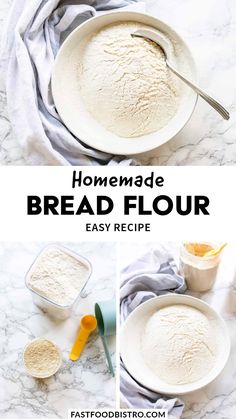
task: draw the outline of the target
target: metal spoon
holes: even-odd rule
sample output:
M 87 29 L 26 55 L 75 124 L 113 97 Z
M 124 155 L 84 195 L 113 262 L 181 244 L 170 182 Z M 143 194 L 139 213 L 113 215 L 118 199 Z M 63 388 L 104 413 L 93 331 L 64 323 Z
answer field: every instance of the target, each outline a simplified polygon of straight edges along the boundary
M 157 32 L 147 29 L 140 29 L 131 34 L 132 37 L 138 37 L 150 40 L 156 43 L 163 51 L 165 56 L 166 62 L 167 67 L 176 75 L 190 87 L 199 95 L 219 113 L 224 119 L 229 120 L 230 116 L 229 112 L 225 108 L 225 107 L 207 93 L 201 89 L 192 82 L 187 78 L 177 71 L 170 63 L 168 58 L 170 57 L 171 53 L 171 47 L 167 40 L 163 37 Z

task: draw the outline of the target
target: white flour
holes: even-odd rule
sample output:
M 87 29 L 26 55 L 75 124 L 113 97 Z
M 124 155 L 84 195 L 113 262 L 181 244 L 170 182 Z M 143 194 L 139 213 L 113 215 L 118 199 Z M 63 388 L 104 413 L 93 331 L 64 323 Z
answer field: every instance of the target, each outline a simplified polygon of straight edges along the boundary
M 131 37 L 131 33 L 144 26 L 138 23 L 129 22 L 109 25 L 88 39 L 84 43 L 82 50 L 82 57 L 78 72 L 79 87 L 81 96 L 87 109 L 94 118 L 110 131 L 122 137 L 135 137 L 154 132 L 165 126 L 175 114 L 178 108 L 179 100 L 178 80 L 169 70 L 166 65 L 163 52 L 156 44 L 143 39 Z
M 38 258 L 28 279 L 28 286 L 39 294 L 58 304 L 65 306 L 72 304 L 85 284 L 89 274 L 88 268 L 75 258 L 61 250 L 56 248 L 48 248 Z
M 159 310 L 147 321 L 142 341 L 142 353 L 146 363 L 155 374 L 166 383 L 175 385 L 191 383 L 200 379 L 208 373 L 214 365 L 218 350 L 218 345 L 214 325 L 203 313 L 196 309 L 183 305 L 172 305 Z
M 54 343 L 48 340 L 44 339 L 37 339 L 29 344 L 26 349 L 24 353 L 24 362 L 26 367 L 32 375 L 41 376 L 51 375 L 55 373 L 59 366 L 60 362 L 60 354 L 57 348 Z

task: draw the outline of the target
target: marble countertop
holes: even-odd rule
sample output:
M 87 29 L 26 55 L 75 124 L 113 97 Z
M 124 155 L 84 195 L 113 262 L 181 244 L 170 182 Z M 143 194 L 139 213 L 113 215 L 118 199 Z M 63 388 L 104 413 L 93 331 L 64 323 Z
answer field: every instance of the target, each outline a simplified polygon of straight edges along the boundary
M 196 109 L 191 119 L 180 134 L 166 144 L 150 152 L 140 155 L 140 162 L 147 165 L 232 165 L 236 163 L 236 110 L 235 106 L 236 100 L 235 78 L 236 66 L 236 48 L 235 44 L 236 18 L 236 0 L 224 0 L 220 1 L 210 0 L 178 0 L 147 0 L 147 11 L 151 14 L 171 25 L 188 43 L 195 57 L 199 73 L 200 85 L 222 99 L 229 108 L 231 113 L 231 119 L 227 122 L 222 120 L 220 116 L 199 98 Z M 0 164 L 15 165 L 23 165 L 28 163 L 24 160 L 22 152 L 13 133 L 7 114 L 7 107 L 2 80 L 0 80 Z M 8 13 L 12 0 L 3 0 L 0 5 L 0 27 L 2 27 Z
M 185 408 L 182 417 L 184 419 L 234 419 L 236 410 L 236 332 L 236 293 L 232 286 L 235 277 L 236 267 L 235 257 L 236 253 L 236 244 L 230 244 L 225 250 L 223 256 L 218 272 L 217 279 L 214 287 L 211 291 L 204 293 L 190 293 L 195 297 L 200 298 L 208 303 L 221 314 L 227 324 L 231 339 L 231 353 L 227 364 L 220 376 L 210 384 L 201 390 L 192 393 L 181 397 L 185 404 Z M 132 243 L 123 243 L 120 252 L 120 260 L 122 260 L 122 266 L 128 264 L 152 247 L 159 246 L 157 243 L 148 243 L 144 244 Z M 179 257 L 179 244 L 175 243 L 167 243 L 161 246 L 173 255 L 177 264 Z
M 108 300 L 114 296 L 115 284 L 116 258 L 116 244 L 102 243 L 84 243 L 78 244 L 62 243 L 67 247 L 88 258 L 93 265 L 93 273 L 85 290 L 85 297 L 80 301 L 76 313 L 66 321 L 55 321 L 44 313 L 33 303 L 31 295 L 24 283 L 24 276 L 33 260 L 43 245 L 34 243 L 0 243 L 0 324 L 1 346 L 0 373 L 0 416 L 6 419 L 40 419 L 45 418 L 50 419 L 67 418 L 67 409 L 86 408 L 115 408 L 115 379 L 111 377 L 107 369 L 105 358 L 100 338 L 96 332 L 86 345 L 80 361 L 73 363 L 68 359 L 68 354 L 72 346 L 81 315 L 93 313 L 94 302 Z M 25 372 L 22 362 L 22 350 L 27 343 L 34 338 L 43 336 L 53 339 L 61 348 L 63 355 L 63 365 L 56 375 L 48 379 L 42 380 L 34 379 Z M 114 361 L 115 355 L 115 342 L 113 338 L 108 338 Z M 106 258 L 106 263 L 104 263 L 104 254 Z

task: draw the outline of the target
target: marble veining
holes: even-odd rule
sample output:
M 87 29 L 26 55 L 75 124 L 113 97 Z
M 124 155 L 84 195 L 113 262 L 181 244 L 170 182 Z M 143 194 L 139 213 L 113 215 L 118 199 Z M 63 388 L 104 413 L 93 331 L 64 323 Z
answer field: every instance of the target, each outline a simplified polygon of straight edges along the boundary
M 234 165 L 236 161 L 236 91 L 235 87 L 236 55 L 235 35 L 236 31 L 236 0 L 224 0 L 220 1 L 210 0 L 167 0 L 146 0 L 147 6 L 147 12 L 171 25 L 188 43 L 195 57 L 199 74 L 200 85 L 222 99 L 229 109 L 231 114 L 230 122 L 225 121 L 200 98 L 198 102 L 194 114 L 183 130 L 174 138 L 166 144 L 152 151 L 138 156 L 142 164 L 147 165 Z M 23 165 L 27 163 L 12 130 L 7 114 L 7 107 L 3 84 L 0 75 L 0 165 Z M 7 16 L 12 0 L 3 0 L 0 5 L 0 31 Z
M 228 327 L 231 339 L 231 353 L 227 364 L 220 376 L 210 384 L 201 390 L 179 397 L 185 402 L 185 408 L 182 417 L 184 419 L 234 419 L 236 410 L 236 336 L 235 332 L 236 328 L 236 292 L 232 285 L 236 277 L 236 263 L 235 265 L 236 243 L 228 245 L 224 252 L 223 257 L 218 272 L 216 282 L 212 290 L 205 293 L 188 293 L 207 302 L 222 315 Z M 160 246 L 171 254 L 172 254 L 178 265 L 179 261 L 179 243 L 170 243 L 166 242 L 161 244 L 157 243 L 123 243 L 120 252 L 120 259 L 122 262 L 121 268 L 125 266 L 150 248 L 155 248 Z
M 63 245 L 90 259 L 93 267 L 93 273 L 87 285 L 85 292 L 85 297 L 81 299 L 73 316 L 64 321 L 55 321 L 34 305 L 30 292 L 24 285 L 24 276 L 39 251 L 43 247 L 44 243 L 0 243 L 0 334 L 1 338 L 0 379 L 0 416 L 6 419 L 40 419 L 44 418 L 51 419 L 66 418 L 68 408 L 115 408 L 115 379 L 109 374 L 100 338 L 97 333 L 92 336 L 85 348 L 80 360 L 75 363 L 69 362 L 68 355 L 73 343 L 79 323 L 80 317 L 85 314 L 93 313 L 94 303 L 112 298 L 115 292 L 116 244 L 96 243 L 63 243 Z M 63 355 L 63 364 L 58 373 L 49 379 L 41 380 L 35 379 L 28 375 L 24 369 L 22 362 L 22 351 L 24 347 L 32 338 L 44 336 L 53 339 L 61 348 Z M 109 342 L 115 363 L 115 341 L 112 337 Z

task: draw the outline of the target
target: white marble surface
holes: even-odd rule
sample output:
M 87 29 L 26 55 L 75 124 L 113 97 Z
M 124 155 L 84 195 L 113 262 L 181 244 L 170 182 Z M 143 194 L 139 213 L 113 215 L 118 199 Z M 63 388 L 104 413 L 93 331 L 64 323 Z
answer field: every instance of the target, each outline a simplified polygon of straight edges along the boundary
M 0 334 L 1 338 L 0 377 L 0 416 L 5 419 L 55 419 L 67 417 L 67 408 L 94 408 L 115 407 L 115 379 L 108 373 L 101 341 L 97 333 L 90 339 L 85 348 L 80 360 L 73 364 L 68 358 L 68 354 L 72 346 L 81 315 L 93 313 L 94 302 L 110 299 L 114 296 L 115 282 L 116 244 L 102 243 L 84 243 L 78 244 L 62 243 L 67 247 L 88 258 L 93 266 L 93 274 L 86 288 L 86 297 L 79 303 L 77 311 L 70 319 L 60 322 L 53 320 L 34 305 L 30 292 L 24 285 L 24 276 L 33 260 L 44 244 L 34 243 L 0 243 Z M 25 372 L 22 362 L 22 351 L 24 347 L 31 339 L 42 336 L 51 338 L 61 347 L 63 354 L 63 365 L 57 374 L 51 378 L 44 380 L 34 379 Z M 114 358 L 115 340 L 110 337 L 110 343 Z
M 201 294 L 192 293 L 190 294 L 202 299 L 207 302 L 222 315 L 228 327 L 231 338 L 231 351 L 229 361 L 220 376 L 213 382 L 201 390 L 192 393 L 181 397 L 185 404 L 185 408 L 182 417 L 184 419 L 234 419 L 236 414 L 236 313 L 236 293 L 233 289 L 232 284 L 235 276 L 236 268 L 236 244 L 230 244 L 225 250 L 218 272 L 217 279 L 214 287 L 211 291 Z M 157 243 L 128 243 L 122 243 L 120 251 L 120 258 L 123 267 L 129 263 L 152 247 L 159 246 Z M 173 255 L 177 264 L 179 257 L 179 243 L 166 243 L 161 245 Z
M 147 11 L 171 25 L 179 32 L 188 43 L 196 59 L 201 86 L 208 89 L 214 94 L 223 99 L 231 111 L 231 120 L 227 122 L 223 121 L 217 113 L 200 99 L 193 116 L 187 125 L 177 137 L 155 150 L 140 156 L 141 163 L 148 165 L 232 165 L 236 163 L 236 112 L 235 108 L 236 96 L 235 80 L 236 64 L 236 46 L 235 42 L 236 28 L 236 0 L 147 0 Z M 15 165 L 22 165 L 27 164 L 19 147 L 7 116 L 7 107 L 2 80 L 0 80 L 0 164 Z M 0 2 L 0 31 L 8 13 L 12 0 L 5 0 Z

